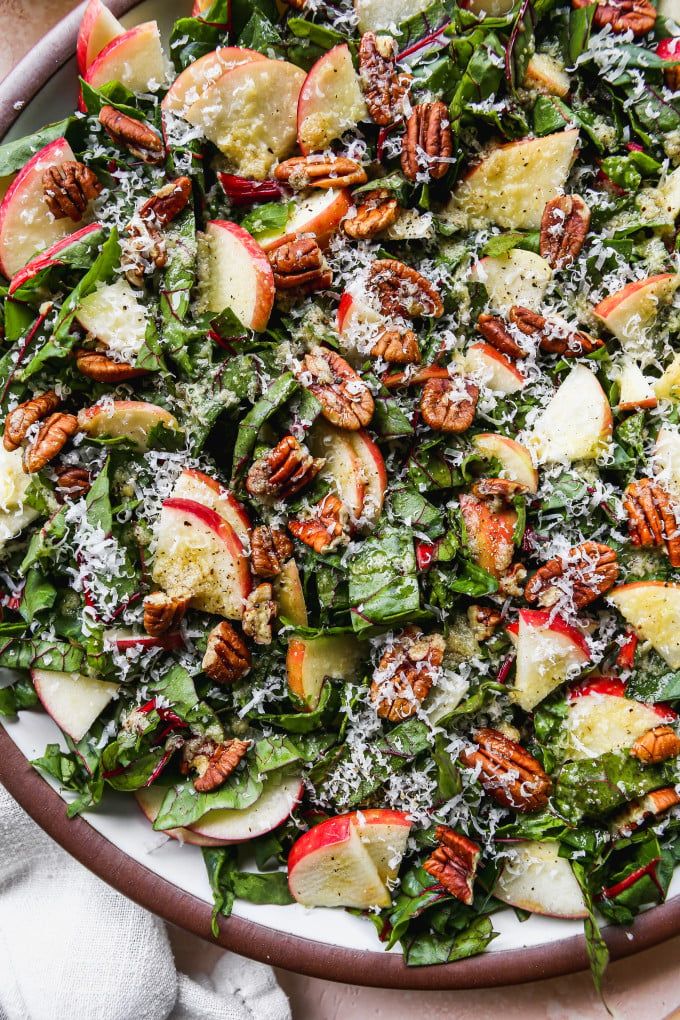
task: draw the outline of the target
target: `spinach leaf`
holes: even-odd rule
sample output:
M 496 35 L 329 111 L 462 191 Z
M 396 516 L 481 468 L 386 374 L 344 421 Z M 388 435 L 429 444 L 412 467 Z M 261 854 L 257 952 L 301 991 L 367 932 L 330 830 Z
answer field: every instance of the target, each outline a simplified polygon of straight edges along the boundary
M 360 633 L 375 626 L 384 625 L 393 626 L 412 618 L 420 611 L 420 601 L 415 554 L 412 535 L 404 529 L 388 526 L 379 533 L 368 537 L 357 552 L 349 558 L 349 589 L 352 624 L 355 632 Z
M 269 387 L 267 391 L 251 409 L 242 421 L 239 427 L 233 458 L 232 476 L 236 478 L 243 470 L 248 459 L 256 443 L 259 431 L 269 418 L 285 404 L 299 390 L 299 385 L 292 373 L 286 372 L 273 382 Z
M 63 137 L 71 123 L 75 122 L 75 117 L 70 117 L 63 120 L 49 124 L 34 133 L 6 143 L 0 147 L 0 178 L 9 176 L 24 167 L 31 157 L 42 148 L 51 142 Z

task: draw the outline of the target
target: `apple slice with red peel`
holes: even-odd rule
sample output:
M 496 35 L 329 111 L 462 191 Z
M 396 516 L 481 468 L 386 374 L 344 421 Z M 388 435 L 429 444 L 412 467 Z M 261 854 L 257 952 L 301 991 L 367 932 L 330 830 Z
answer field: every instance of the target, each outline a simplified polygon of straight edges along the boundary
M 233 528 L 244 546 L 249 543 L 252 527 L 249 516 L 245 508 L 230 491 L 220 484 L 217 480 L 198 470 L 192 469 L 184 469 L 178 478 L 172 492 L 172 498 L 190 499 L 214 510 Z
M 524 77 L 523 86 L 529 89 L 534 89 L 544 94 L 553 95 L 563 98 L 567 96 L 570 90 L 570 79 L 564 68 L 563 64 L 553 56 L 547 53 L 533 53 L 527 65 Z
M 658 581 L 640 581 L 620 586 L 609 592 L 606 598 L 622 615 L 642 640 L 648 641 L 673 670 L 680 669 L 680 585 Z
M 147 449 L 148 438 L 154 426 L 161 425 L 168 429 L 179 430 L 179 425 L 174 416 L 164 408 L 148 402 L 123 400 L 96 404 L 79 412 L 78 421 L 80 430 L 91 436 L 123 437 L 131 441 L 142 451 Z
M 596 459 L 605 451 L 611 439 L 613 424 L 611 410 L 608 400 L 595 374 L 583 365 L 577 365 L 571 370 L 534 424 L 532 432 L 526 442 L 540 463 L 554 463 Z
M 540 915 L 563 918 L 584 918 L 588 913 L 582 891 L 573 873 L 568 860 L 559 856 L 559 843 L 543 841 L 521 841 L 507 846 L 508 855 L 492 892 L 495 897 L 514 907 Z
M 362 646 L 353 635 L 348 633 L 314 638 L 292 637 L 288 646 L 286 662 L 288 685 L 290 690 L 303 704 L 306 710 L 312 711 L 318 703 L 323 683 L 327 677 L 348 680 L 352 678 L 365 654 Z
M 578 760 L 594 757 L 628 748 L 648 730 L 665 723 L 673 723 L 677 718 L 677 714 L 667 706 L 648 704 L 627 697 L 625 684 L 618 678 L 606 677 L 597 677 L 570 690 L 567 697 L 568 709 L 565 728 L 568 735 L 566 751 L 569 759 Z
M 142 812 L 152 825 L 157 817 L 164 799 L 167 793 L 167 788 L 152 785 L 151 787 L 144 787 L 134 791 L 135 798 Z M 199 846 L 220 846 L 225 844 L 219 840 L 200 835 L 185 827 L 175 827 L 168 829 L 162 830 L 162 835 L 170 837 L 182 843 Z
M 198 273 L 202 310 L 217 313 L 230 308 L 244 326 L 259 332 L 265 329 L 269 321 L 275 298 L 275 288 L 273 274 L 269 261 L 263 250 L 249 233 L 237 224 L 227 221 L 215 220 L 208 223 L 204 234 L 199 234 L 198 257 Z
M 259 180 L 265 179 L 275 162 L 290 155 L 296 143 L 296 117 L 298 98 L 305 76 L 301 69 L 285 61 L 268 59 L 248 62 L 232 68 L 221 75 L 185 113 L 185 119 L 202 130 L 204 134 L 227 158 L 229 171 Z
M 259 242 L 264 251 L 269 251 L 293 239 L 300 234 L 313 235 L 321 247 L 325 247 L 352 205 L 350 194 L 347 189 L 316 189 L 311 191 L 300 193 L 293 201 L 289 217 L 283 232 L 266 235 Z
M 144 344 L 148 322 L 147 309 L 137 300 L 137 295 L 126 279 L 120 277 L 112 283 L 100 285 L 91 293 L 82 299 L 75 312 L 75 317 L 90 337 L 98 341 L 108 349 L 118 354 L 128 362 L 132 364 Z
M 566 680 L 590 661 L 591 655 L 585 638 L 579 630 L 549 611 L 520 610 L 516 650 L 516 674 L 510 697 L 525 711 L 530 711 Z
M 86 82 L 94 88 L 99 89 L 108 82 L 117 81 L 134 93 L 155 92 L 165 84 L 167 73 L 167 64 L 162 48 L 159 30 L 156 21 L 151 21 L 136 26 L 111 40 L 101 51 L 90 65 L 83 77 Z
M 304 794 L 304 784 L 299 776 L 274 776 L 267 781 L 259 798 L 248 808 L 241 810 L 214 810 L 209 812 L 189 827 L 191 832 L 203 838 L 209 838 L 223 845 L 242 843 L 266 834 L 285 822 L 301 801 Z
M 430 0 L 353 0 L 354 8 L 358 21 L 358 26 L 360 33 L 371 31 L 378 32 L 383 30 L 395 31 L 397 26 L 412 17 L 426 10 L 430 5 Z
M 365 526 L 370 529 L 375 525 L 381 513 L 387 488 L 387 474 L 384 459 L 379 447 L 365 430 L 345 433 L 361 465 L 364 488 L 364 501 L 362 509 L 362 520 L 360 527 Z
M 366 909 L 389 906 L 392 898 L 387 885 L 395 876 L 405 849 L 411 824 L 402 812 L 376 809 L 333 817 L 312 828 L 294 843 L 288 858 L 288 877 L 291 894 L 299 902 L 307 906 L 342 906 Z
M 665 399 L 678 400 L 680 397 L 680 354 L 676 354 L 671 362 L 665 370 L 663 374 L 656 382 L 654 388 L 655 395 L 660 399 Z
M 36 693 L 45 709 L 62 731 L 69 735 L 76 743 L 82 739 L 102 712 L 119 691 L 119 685 L 76 673 L 35 669 L 31 669 L 31 677 Z
M 361 120 L 368 120 L 368 112 L 359 80 L 348 45 L 344 43 L 334 47 L 317 60 L 310 70 L 300 90 L 297 111 L 297 133 L 299 147 L 304 154 L 324 151 L 332 141 L 340 138 L 347 131 L 355 128 Z
M 306 627 L 308 623 L 308 616 L 302 583 L 299 571 L 295 561 L 293 557 L 282 565 L 281 573 L 274 580 L 274 593 L 278 608 L 278 616 L 283 618 L 295 627 Z
M 206 54 L 187 66 L 178 76 L 170 87 L 161 104 L 163 110 L 181 116 L 187 111 L 224 72 L 245 63 L 266 60 L 265 56 L 257 51 L 243 47 L 223 47 Z
M 44 198 L 42 179 L 44 172 L 51 167 L 76 159 L 68 142 L 62 137 L 47 145 L 36 153 L 17 174 L 8 189 L 0 206 L 0 270 L 9 280 L 39 252 L 51 246 L 71 233 L 74 225 L 71 218 L 55 219 L 50 212 Z
M 534 493 L 538 490 L 538 473 L 533 464 L 530 452 L 527 448 L 517 441 L 496 433 L 480 433 L 472 438 L 473 445 L 482 456 L 492 458 L 501 463 L 503 476 L 525 486 L 529 492 Z
M 680 282 L 680 275 L 673 273 L 663 273 L 632 282 L 612 294 L 595 306 L 594 314 L 621 342 L 625 349 L 634 352 L 645 353 L 648 343 L 645 332 L 653 323 L 658 313 L 659 307 L 671 299 Z
M 680 434 L 675 427 L 664 425 L 659 431 L 652 452 L 651 459 L 654 473 L 658 480 L 676 499 L 680 500 Z
M 123 26 L 100 0 L 89 0 L 81 21 L 76 44 L 76 55 L 79 74 L 83 77 L 94 60 L 105 47 L 115 38 L 125 33 Z
M 39 255 L 32 259 L 13 276 L 8 289 L 9 296 L 11 296 L 29 281 L 45 270 L 63 263 L 65 253 L 70 249 L 89 239 L 90 243 L 94 243 L 95 235 L 103 236 L 102 226 L 98 222 L 87 225 L 57 241 Z
M 620 395 L 617 410 L 622 412 L 653 408 L 657 406 L 658 400 L 652 384 L 642 371 L 638 363 L 627 357 L 622 366 L 619 378 Z
M 188 499 L 171 498 L 164 501 L 157 525 L 157 544 L 153 572 L 153 581 L 172 597 L 191 598 L 194 608 L 232 619 L 242 619 L 244 602 L 251 590 L 251 580 L 248 560 L 243 546 L 234 529 L 214 510 Z
M 363 473 L 363 465 L 348 437 L 347 431 L 338 429 L 322 420 L 318 420 L 308 434 L 307 441 L 310 450 L 314 456 L 325 459 L 325 463 L 320 473 L 321 477 L 332 483 L 336 493 L 345 505 L 354 523 L 362 516 L 365 497 L 365 487 Z
M 493 391 L 504 394 L 510 394 L 520 391 L 526 384 L 527 380 L 509 359 L 505 357 L 488 344 L 481 341 L 470 346 L 465 357 L 465 366 L 468 372 L 485 387 Z
M 32 477 L 23 469 L 23 453 L 21 448 L 9 452 L 0 443 L 0 550 L 11 539 L 15 537 L 38 516 L 37 511 L 24 502 Z
M 470 551 L 476 564 L 498 579 L 509 566 L 513 555 L 513 535 L 517 520 L 517 514 L 513 507 L 497 511 L 493 509 L 488 501 L 480 500 L 470 493 L 462 493 L 459 498 L 460 510 L 467 534 Z
M 548 262 L 539 255 L 522 249 L 513 249 L 504 255 L 487 257 L 475 263 L 470 270 L 469 278 L 473 281 L 483 283 L 486 289 L 490 304 L 495 309 L 505 309 L 513 305 L 517 305 L 539 311 L 547 288 L 552 278 L 552 270 Z
M 106 646 L 114 647 L 120 652 L 131 650 L 145 651 L 154 648 L 161 648 L 165 650 L 176 650 L 184 647 L 185 641 L 180 631 L 168 632 L 164 634 L 155 636 L 144 633 L 136 633 L 130 629 L 122 628 L 107 631 L 105 635 Z

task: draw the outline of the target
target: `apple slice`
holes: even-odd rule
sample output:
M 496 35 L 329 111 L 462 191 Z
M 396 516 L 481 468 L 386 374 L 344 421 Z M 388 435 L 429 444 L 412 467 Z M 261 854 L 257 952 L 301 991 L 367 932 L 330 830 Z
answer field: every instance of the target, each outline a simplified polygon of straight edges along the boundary
M 387 884 L 394 881 L 405 850 L 411 825 L 405 813 L 384 809 L 370 809 L 331 818 L 309 830 L 294 843 L 288 858 L 289 887 L 294 899 L 307 906 L 345 906 L 365 909 L 388 906 L 392 900 Z
M 513 249 L 504 255 L 485 258 L 473 264 L 469 276 L 470 280 L 483 283 L 487 292 L 490 305 L 495 309 L 503 310 L 513 305 L 517 305 L 534 310 L 539 310 L 549 283 L 552 278 L 552 269 L 547 261 L 535 253 L 521 249 Z
M 570 88 L 570 80 L 561 63 L 548 53 L 534 53 L 531 57 L 526 68 L 523 84 L 525 88 L 534 89 L 542 93 L 553 95 L 563 98 L 568 95 Z
M 516 675 L 510 697 L 525 711 L 529 712 L 549 695 L 552 691 L 589 662 L 591 657 L 587 642 L 580 631 L 549 611 L 520 610 L 517 637 Z
M 480 433 L 472 438 L 473 445 L 481 455 L 498 460 L 502 466 L 502 476 L 526 486 L 527 490 L 533 494 L 538 490 L 538 473 L 533 464 L 530 452 L 527 448 L 517 441 L 496 433 Z
M 461 181 L 456 187 L 444 215 L 466 226 L 478 226 L 491 222 L 508 229 L 534 230 L 539 228 L 546 203 L 563 191 L 572 165 L 576 156 L 579 133 L 576 128 L 538 138 L 523 139 L 505 144 L 491 150 Z
M 581 889 L 573 873 L 568 860 L 559 856 L 559 843 L 545 841 L 520 841 L 508 846 L 508 856 L 492 892 L 495 897 L 512 906 L 536 914 L 562 918 L 585 918 L 588 913 Z
M 97 718 L 119 691 L 119 685 L 103 681 L 76 673 L 32 669 L 30 674 L 36 693 L 46 711 L 60 728 L 77 743 L 83 738 Z
M 83 77 L 87 70 L 99 53 L 115 38 L 125 33 L 123 26 L 100 0 L 89 0 L 81 21 L 76 43 L 76 55 L 79 74 Z
M 644 333 L 653 323 L 658 313 L 659 306 L 671 299 L 680 282 L 680 275 L 673 273 L 663 273 L 628 284 L 596 305 L 593 311 L 595 315 L 613 335 L 619 339 L 626 350 L 643 354 L 649 345 Z
M 383 456 L 378 446 L 365 430 L 354 432 L 344 432 L 361 465 L 361 475 L 364 486 L 364 500 L 362 510 L 362 522 L 369 528 L 373 528 L 381 514 L 387 487 L 387 474 Z
M 598 677 L 572 689 L 567 696 L 568 709 L 565 727 L 567 734 L 567 755 L 572 761 L 594 757 L 628 748 L 641 736 L 649 730 L 664 723 L 673 723 L 678 716 L 666 706 L 648 704 L 626 697 L 625 684 L 619 678 Z
M 673 670 L 680 669 L 680 585 L 658 581 L 641 581 L 620 586 L 608 593 L 607 598 L 623 616 L 642 640 L 648 641 Z
M 297 133 L 299 147 L 304 154 L 323 151 L 336 139 L 341 138 L 344 133 L 355 128 L 359 122 L 369 118 L 358 75 L 354 68 L 351 53 L 347 44 L 340 44 L 330 50 L 317 60 L 310 70 L 300 90 L 297 111 Z
M 118 652 L 125 652 L 129 650 L 142 652 L 154 648 L 161 648 L 167 650 L 176 650 L 184 647 L 185 641 L 180 631 L 173 631 L 160 635 L 155 636 L 144 633 L 135 633 L 132 629 L 120 628 L 105 632 L 105 644 L 109 647 L 115 647 Z
M 431 4 L 431 0 L 387 0 L 353 0 L 355 13 L 358 19 L 358 29 L 361 34 L 369 31 L 376 32 L 385 30 L 394 32 L 401 23 L 414 16 L 426 10 Z
M 245 842 L 266 834 L 285 822 L 301 801 L 304 793 L 304 784 L 299 776 L 275 776 L 267 781 L 259 798 L 248 808 L 241 810 L 212 810 L 190 826 L 190 831 L 203 838 L 209 838 L 223 845 Z
M 308 617 L 304 593 L 299 571 L 295 561 L 292 557 L 282 565 L 281 572 L 274 581 L 274 593 L 278 606 L 278 615 L 283 618 L 295 627 L 306 627 L 308 623 Z
M 294 199 L 287 223 L 283 232 L 266 235 L 259 242 L 264 251 L 269 251 L 293 239 L 300 234 L 313 235 L 321 247 L 325 247 L 352 205 L 350 193 L 347 189 L 316 189 L 311 191 L 301 193 Z
M 671 362 L 654 386 L 655 395 L 660 399 L 668 399 L 677 400 L 680 396 L 680 354 L 676 354 Z
M 134 93 L 157 92 L 165 83 L 167 75 L 167 63 L 162 48 L 159 30 L 156 21 L 150 21 L 136 26 L 111 40 L 101 51 L 90 65 L 83 77 L 86 82 L 93 87 L 99 89 L 108 82 L 117 81 Z
M 489 345 L 483 342 L 472 344 L 465 356 L 465 369 L 472 375 L 485 387 L 493 391 L 504 394 L 510 394 L 520 391 L 526 384 L 527 380 L 509 359 L 505 357 Z
M 619 402 L 616 409 L 621 412 L 652 408 L 657 406 L 658 401 L 653 386 L 642 371 L 638 363 L 627 357 L 622 365 L 618 381 L 620 389 Z
M 217 313 L 230 308 L 244 326 L 258 332 L 264 331 L 268 323 L 275 299 L 275 288 L 273 274 L 269 261 L 262 249 L 248 232 L 236 224 L 228 221 L 216 220 L 207 223 L 205 233 L 198 235 L 198 273 L 202 310 Z
M 539 463 L 569 462 L 596 459 L 608 446 L 612 433 L 612 415 L 608 400 L 595 374 L 583 365 L 577 365 L 571 370 L 534 424 L 533 431 L 527 441 L 530 448 L 537 456 Z
M 513 536 L 517 520 L 517 512 L 512 508 L 497 511 L 493 509 L 488 501 L 479 499 L 470 493 L 462 493 L 459 497 L 459 503 L 471 554 L 476 564 L 497 578 L 501 577 L 511 564 L 514 549 Z
M 62 263 L 66 252 L 70 249 L 89 239 L 89 243 L 94 243 L 96 235 L 103 237 L 102 226 L 98 222 L 87 225 L 59 240 L 32 259 L 13 276 L 8 289 L 9 296 L 11 296 L 25 284 L 45 270 Z
M 152 577 L 155 583 L 172 597 L 191 598 L 193 606 L 200 610 L 232 619 L 242 619 L 244 602 L 251 590 L 251 580 L 247 555 L 241 542 L 233 528 L 214 510 L 188 499 L 171 498 L 164 501 L 157 525 L 157 545 Z
M 193 125 L 200 128 L 206 137 L 215 144 L 226 157 L 232 172 L 262 181 L 277 160 L 286 158 L 294 149 L 296 138 L 296 115 L 298 98 L 305 76 L 301 69 L 286 61 L 268 60 L 251 61 L 232 68 L 219 77 L 185 113 L 185 118 Z
M 13 451 L 8 451 L 0 443 L 0 549 L 10 540 L 15 537 L 30 523 L 38 517 L 37 511 L 23 502 L 31 481 L 31 475 L 24 471 L 22 450 L 19 448 Z
M 0 272 L 10 280 L 38 252 L 48 248 L 71 233 L 75 224 L 70 218 L 56 219 L 50 213 L 44 198 L 42 176 L 47 169 L 76 159 L 68 142 L 63 138 L 59 138 L 38 151 L 17 174 L 8 189 L 0 206 Z
M 288 645 L 286 665 L 289 690 L 304 704 L 305 709 L 311 711 L 317 706 L 324 681 L 327 677 L 348 680 L 352 678 L 365 654 L 362 646 L 351 633 L 312 638 L 292 637 Z
M 142 451 L 148 449 L 148 437 L 153 428 L 162 424 L 165 428 L 179 430 L 179 425 L 174 416 L 164 408 L 154 404 L 142 401 L 115 401 L 105 402 L 81 410 L 77 416 L 80 430 L 91 436 L 123 437 L 131 441 Z
M 382 329 L 387 327 L 387 321 L 383 315 L 366 300 L 363 281 L 353 284 L 355 290 L 349 289 L 342 294 L 337 310 L 336 327 L 342 341 L 343 349 L 355 355 L 366 355 L 373 348 Z
M 129 363 L 134 363 L 136 357 L 144 344 L 148 322 L 146 309 L 138 300 L 135 292 L 127 281 L 122 277 L 110 284 L 101 284 L 80 302 L 75 313 L 76 318 L 90 337 L 100 342 L 108 349 L 118 354 Z
M 267 59 L 264 55 L 257 51 L 243 47 L 223 47 L 206 54 L 187 66 L 178 76 L 170 87 L 161 104 L 164 111 L 173 113 L 182 117 L 186 112 L 224 72 L 245 63 Z
M 167 788 L 154 785 L 150 787 L 144 787 L 134 791 L 135 798 L 141 810 L 152 825 L 157 817 L 164 799 L 167 793 Z M 201 835 L 183 827 L 177 827 L 163 830 L 163 835 L 168 836 L 182 843 L 199 846 L 219 846 L 224 845 L 220 840 Z
M 652 464 L 654 473 L 667 490 L 678 500 L 680 500 L 680 434 L 675 427 L 664 425 L 659 431 L 652 452 Z
M 177 479 L 171 494 L 173 498 L 189 499 L 202 504 L 219 514 L 234 530 L 245 547 L 249 544 L 252 528 L 250 518 L 245 508 L 230 491 L 221 485 L 217 480 L 198 470 L 184 469 Z
M 365 498 L 365 487 L 363 473 L 363 465 L 349 439 L 347 431 L 338 429 L 322 420 L 318 420 L 308 434 L 308 445 L 312 455 L 325 459 L 325 463 L 320 473 L 321 477 L 331 482 L 336 493 L 345 505 L 354 523 L 361 517 Z

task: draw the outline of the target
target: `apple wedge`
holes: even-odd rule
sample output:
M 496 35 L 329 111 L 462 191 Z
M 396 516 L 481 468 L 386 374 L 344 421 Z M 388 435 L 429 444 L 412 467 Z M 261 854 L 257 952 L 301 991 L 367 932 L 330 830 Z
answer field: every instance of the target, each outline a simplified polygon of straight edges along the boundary
M 619 678 L 597 677 L 570 690 L 567 699 L 568 708 L 565 726 L 567 737 L 566 751 L 570 760 L 579 760 L 594 757 L 628 748 L 647 731 L 664 723 L 672 723 L 677 719 L 676 713 L 664 706 L 648 704 L 626 697 L 625 684 Z
M 91 63 L 83 77 L 86 82 L 93 87 L 99 89 L 108 82 L 117 81 L 134 93 L 157 92 L 165 83 L 167 75 L 167 63 L 162 48 L 159 30 L 156 21 L 150 21 L 136 26 L 111 40 Z
M 375 525 L 381 514 L 387 487 L 387 474 L 383 456 L 378 446 L 365 430 L 355 432 L 344 432 L 361 465 L 361 474 L 364 486 L 364 499 L 360 528 L 364 526 L 371 528 Z
M 24 471 L 22 450 L 19 448 L 10 452 L 0 445 L 0 550 L 9 541 L 14 538 L 30 523 L 38 517 L 37 511 L 23 502 L 31 481 L 31 475 Z
M 388 906 L 392 901 L 388 885 L 394 881 L 405 850 L 411 825 L 405 813 L 384 809 L 370 809 L 331 818 L 309 830 L 294 843 L 288 858 L 289 889 L 295 900 L 307 906 L 345 906 L 363 909 Z
M 611 333 L 620 340 L 625 350 L 634 353 L 645 354 L 648 344 L 645 332 L 653 323 L 658 313 L 659 307 L 671 299 L 680 282 L 680 274 L 670 273 L 662 273 L 628 284 L 596 305 L 593 310 L 595 315 Z
M 430 0 L 376 0 L 354 0 L 354 10 L 358 20 L 358 28 L 361 34 L 369 31 L 378 32 L 385 30 L 394 32 L 401 23 L 414 16 L 426 10 L 430 5 Z
M 358 76 L 354 68 L 351 53 L 347 44 L 339 44 L 326 53 L 312 66 L 300 90 L 297 111 L 297 134 L 299 147 L 304 154 L 324 151 L 332 141 L 341 138 L 346 131 L 354 129 L 360 121 L 370 119 Z
M 157 543 L 152 577 L 155 583 L 172 597 L 191 598 L 192 604 L 197 609 L 232 619 L 241 619 L 245 600 L 251 589 L 249 562 L 244 548 L 234 529 L 214 510 L 188 499 L 171 498 L 164 501 L 156 529 Z
M 299 571 L 295 561 L 292 557 L 282 565 L 281 573 L 274 580 L 274 594 L 278 607 L 278 616 L 284 619 L 295 627 L 306 627 L 308 623 L 308 616 L 302 583 Z
M 360 663 L 365 656 L 364 648 L 350 633 L 307 638 L 294 636 L 289 641 L 286 661 L 287 677 L 289 689 L 303 704 L 306 710 L 312 711 L 317 705 L 325 678 L 349 680 L 354 677 Z
M 113 39 L 125 33 L 123 26 L 100 0 L 89 0 L 81 21 L 76 44 L 76 56 L 79 74 L 83 77 L 96 57 Z
M 349 191 L 345 189 L 318 189 L 301 193 L 293 200 L 288 220 L 283 232 L 266 235 L 259 242 L 264 251 L 269 251 L 293 239 L 299 235 L 313 235 L 321 247 L 326 246 L 352 205 Z
M 138 300 L 135 292 L 127 281 L 122 277 L 110 284 L 101 284 L 80 302 L 75 313 L 76 319 L 85 330 L 90 338 L 98 341 L 108 349 L 120 355 L 132 364 L 144 344 L 148 322 L 146 309 Z
M 142 401 L 115 401 L 105 402 L 81 410 L 78 415 L 79 428 L 88 435 L 95 437 L 105 436 L 126 438 L 136 445 L 142 451 L 148 449 L 148 437 L 153 428 L 159 424 L 168 429 L 179 429 L 178 422 L 170 412 L 157 405 Z
M 275 775 L 267 781 L 259 798 L 248 808 L 241 810 L 212 810 L 188 828 L 192 833 L 202 838 L 208 838 L 221 845 L 242 843 L 266 834 L 285 822 L 301 801 L 304 793 L 304 784 L 299 776 L 285 776 Z
M 171 494 L 173 498 L 189 499 L 202 504 L 219 514 L 234 530 L 245 547 L 249 543 L 252 527 L 248 513 L 245 508 L 230 491 L 220 484 L 217 480 L 198 470 L 192 469 L 184 469 L 177 479 Z
M 680 585 L 658 581 L 641 581 L 619 586 L 607 594 L 607 599 L 621 614 L 642 640 L 649 641 L 652 646 L 673 670 L 680 669 Z
M 525 88 L 534 89 L 539 92 L 563 98 L 568 95 L 570 88 L 570 79 L 563 66 L 556 58 L 547 53 L 534 53 L 527 64 L 523 84 Z
M 348 437 L 349 433 L 345 430 L 338 429 L 322 420 L 318 420 L 309 432 L 307 441 L 310 451 L 314 456 L 325 459 L 325 463 L 320 473 L 321 477 L 332 484 L 333 488 L 346 507 L 355 525 L 362 514 L 365 497 L 365 486 L 363 472 L 363 465 Z
M 360 296 L 347 289 L 342 295 L 337 310 L 336 327 L 346 349 L 361 353 L 369 350 L 375 344 L 380 328 L 386 325 L 386 321 L 383 315 Z
M 538 138 L 523 139 L 505 144 L 489 151 L 479 163 L 471 169 L 456 187 L 444 215 L 464 225 L 477 226 L 490 222 L 507 229 L 534 230 L 539 228 L 545 204 L 563 191 L 572 165 L 576 156 L 579 134 L 576 128 Z
M 662 375 L 655 384 L 654 389 L 655 395 L 660 399 L 667 399 L 676 400 L 680 398 L 680 354 L 676 354 Z
M 529 712 L 559 686 L 587 664 L 591 657 L 587 642 L 580 631 L 549 611 L 520 610 L 516 650 L 517 655 L 515 680 L 510 694 L 511 700 L 520 705 L 523 710 Z
M 513 305 L 517 305 L 534 310 L 539 310 L 549 283 L 552 278 L 552 269 L 547 261 L 535 253 L 521 249 L 513 249 L 504 255 L 487 257 L 477 262 L 472 266 L 469 277 L 471 281 L 483 283 L 486 289 L 490 304 L 494 309 L 503 310 Z
M 36 693 L 46 711 L 60 728 L 77 743 L 83 738 L 97 718 L 119 691 L 119 685 L 74 673 L 33 669 L 30 674 Z
M 680 501 L 680 434 L 675 427 L 664 425 L 659 431 L 652 452 L 651 459 L 654 473 L 659 481 L 676 499 Z
M 537 457 L 539 463 L 556 463 L 595 459 L 606 450 L 612 436 L 612 415 L 608 400 L 595 374 L 583 365 L 577 365 L 571 370 L 534 424 L 533 430 L 526 443 Z
M 497 578 L 501 577 L 509 567 L 513 554 L 513 535 L 517 520 L 517 514 L 513 507 L 494 511 L 489 501 L 479 499 L 470 493 L 460 493 L 459 504 L 471 554 L 476 564 Z
M 74 224 L 71 218 L 55 219 L 50 212 L 44 198 L 42 179 L 44 172 L 51 167 L 76 159 L 68 142 L 63 138 L 59 138 L 38 151 L 17 174 L 8 189 L 0 205 L 0 272 L 10 280 L 38 252 L 48 248 L 64 238 L 72 232 Z
M 492 892 L 495 897 L 512 906 L 535 914 L 561 918 L 585 918 L 588 913 L 581 889 L 573 873 L 568 860 L 559 856 L 559 843 L 545 841 L 520 841 L 509 846 L 506 860 Z
M 638 363 L 627 357 L 622 365 L 618 380 L 620 389 L 619 400 L 616 410 L 623 412 L 652 408 L 657 406 L 658 400 L 651 382 L 644 374 Z
M 495 392 L 506 394 L 511 394 L 520 391 L 526 384 L 527 380 L 509 359 L 505 357 L 488 344 L 481 341 L 470 346 L 465 357 L 465 366 L 467 371 L 485 387 Z
M 538 488 L 538 473 L 533 464 L 530 452 L 527 448 L 517 441 L 496 433 L 480 433 L 472 438 L 473 445 L 479 454 L 490 459 L 494 459 L 501 463 L 502 476 L 526 486 L 528 492 L 535 493 Z
M 151 635 L 144 633 L 135 632 L 131 629 L 124 628 L 106 631 L 104 639 L 107 647 L 115 648 L 118 652 L 137 651 L 142 652 L 154 648 L 161 648 L 165 650 L 176 650 L 185 646 L 185 641 L 180 631 L 169 631 L 160 635 Z
M 164 799 L 167 793 L 167 787 L 159 787 L 154 784 L 150 787 L 143 787 L 133 792 L 135 798 L 142 812 L 152 825 L 157 817 Z M 219 840 L 200 835 L 184 827 L 177 827 L 163 830 L 163 834 L 182 843 L 199 846 L 218 846 L 223 845 Z
M 232 172 L 259 180 L 264 179 L 276 161 L 288 157 L 294 149 L 296 138 L 296 119 L 298 98 L 305 76 L 301 69 L 286 61 L 268 60 L 251 61 L 232 68 L 221 75 L 185 113 L 185 119 L 202 130 L 205 136 L 216 145 L 226 157 Z
M 243 47 L 222 47 L 206 54 L 187 66 L 173 82 L 161 103 L 164 112 L 170 112 L 182 117 L 193 103 L 200 99 L 209 87 L 225 72 L 244 63 L 267 59 L 264 55 L 254 50 Z
M 10 297 L 29 281 L 49 268 L 63 263 L 65 254 L 69 249 L 89 240 L 91 244 L 103 236 L 101 224 L 93 223 L 87 225 L 57 241 L 23 266 L 12 278 L 8 290 Z
M 245 229 L 229 221 L 215 220 L 207 223 L 205 233 L 198 235 L 198 274 L 201 306 L 203 311 L 219 313 L 229 307 L 244 326 L 258 332 L 264 331 L 268 323 L 275 299 L 275 288 L 273 274 L 270 264 L 263 250 Z

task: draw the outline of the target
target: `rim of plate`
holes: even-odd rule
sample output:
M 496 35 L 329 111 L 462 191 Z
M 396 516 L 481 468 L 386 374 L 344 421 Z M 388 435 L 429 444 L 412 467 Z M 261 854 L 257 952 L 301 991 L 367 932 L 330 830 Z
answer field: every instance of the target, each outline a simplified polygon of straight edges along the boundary
M 44 831 L 97 876 L 142 906 L 181 928 L 247 957 L 308 976 L 366 986 L 415 990 L 447 990 L 492 987 L 539 980 L 577 972 L 588 967 L 585 939 L 579 935 L 533 947 L 486 953 L 453 963 L 422 967 L 406 967 L 401 955 L 353 950 L 295 936 L 238 917 L 220 918 L 218 940 L 211 935 L 211 906 L 141 865 L 99 833 L 82 817 L 67 819 L 64 801 L 29 763 L 5 729 L 0 724 L 0 781 Z M 87 3 L 83 3 L 56 25 L 0 82 L 0 140 L 10 128 L 23 109 L 75 53 L 77 32 Z M 604 934 L 613 960 L 632 955 L 680 934 L 680 895 L 641 914 L 630 927 L 606 927 Z M 107 0 L 107 5 L 117 17 L 131 11 L 141 0 Z

